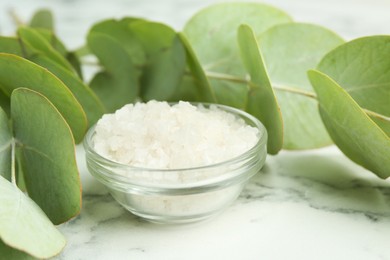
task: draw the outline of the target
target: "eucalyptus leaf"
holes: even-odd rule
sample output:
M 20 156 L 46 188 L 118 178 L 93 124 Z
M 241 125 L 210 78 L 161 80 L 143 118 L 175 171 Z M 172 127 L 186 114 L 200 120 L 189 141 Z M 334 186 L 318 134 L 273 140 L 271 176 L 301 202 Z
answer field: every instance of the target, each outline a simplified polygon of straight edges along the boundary
M 31 27 L 48 29 L 49 30 L 53 31 L 54 29 L 54 19 L 52 14 L 50 10 L 46 9 L 41 9 L 37 11 L 36 11 L 31 20 L 29 24 Z
M 121 45 L 131 58 L 133 64 L 140 66 L 145 63 L 145 54 L 143 50 L 143 46 L 136 40 L 134 35 L 132 31 L 130 30 L 129 25 L 135 22 L 142 21 L 142 19 L 132 18 L 126 18 L 119 20 L 115 20 L 111 19 L 95 24 L 90 30 L 89 34 L 96 33 L 104 34 L 118 41 Z
M 1 86 L 0 87 L 0 106 L 4 111 L 7 114 L 9 114 L 10 106 L 10 101 L 8 96 L 3 93 Z
M 283 115 L 284 127 L 284 141 L 283 148 L 288 149 L 308 149 L 321 147 L 331 144 L 331 140 L 323 125 L 317 109 L 317 100 L 307 97 L 314 96 L 313 90 L 307 78 L 306 71 L 309 69 L 314 68 L 325 54 L 337 46 L 343 43 L 342 39 L 332 31 L 316 25 L 297 23 L 290 23 L 288 24 L 278 25 L 268 30 L 259 37 L 259 43 L 261 50 L 271 83 L 274 88 Z
M 56 36 L 52 30 L 41 28 L 34 28 L 34 31 L 39 34 L 59 53 L 64 57 L 66 56 L 68 52 L 65 46 Z
M 318 65 L 318 69 L 331 77 L 351 95 L 351 96 L 361 107 L 385 116 L 390 117 L 390 36 L 372 36 L 357 39 L 340 46 L 326 55 Z M 390 137 L 390 121 L 381 119 L 377 117 L 370 117 L 387 133 Z
M 75 52 L 67 52 L 67 53 L 65 57 L 67 60 L 71 65 L 74 69 L 81 80 L 83 80 L 83 77 L 82 66 L 81 62 L 79 58 Z
M 154 99 L 159 100 L 165 100 L 170 98 L 177 89 L 180 82 L 183 76 L 186 64 L 185 50 L 175 31 L 171 28 L 163 24 L 159 23 L 144 21 L 135 21 L 129 24 L 129 28 L 132 33 L 141 46 L 146 58 L 145 64 L 143 65 L 141 79 L 141 88 L 140 95 L 143 100 L 150 100 Z
M 350 95 L 333 80 L 328 76 L 318 71 L 313 70 L 308 73 L 311 82 L 318 96 L 321 117 L 329 133 L 335 143 L 340 149 L 345 154 L 352 160 L 373 172 L 382 178 L 386 178 L 390 176 L 390 138 L 379 126 L 372 121 Z
M 169 47 L 160 53 L 153 56 L 144 68 L 141 79 L 141 98 L 146 101 L 151 100 L 166 100 L 172 97 L 177 90 L 185 71 L 186 61 L 185 50 L 178 38 L 174 38 L 172 46 Z
M 190 79 L 182 79 L 186 81 L 186 83 L 181 85 L 180 90 L 188 91 L 189 90 L 196 91 L 188 95 L 185 100 L 192 99 L 191 101 L 199 101 L 213 103 L 217 101 L 214 93 L 211 87 L 208 79 L 191 45 L 183 33 L 179 33 L 178 35 L 185 49 L 186 53 L 186 59 L 187 63 L 192 75 L 193 84 L 188 84 L 190 81 Z
M 46 96 L 57 108 L 70 126 L 77 142 L 81 141 L 87 128 L 87 121 L 86 116 L 80 104 L 67 87 L 55 76 L 47 70 L 23 58 L 10 54 L 1 53 L 0 56 L 0 87 L 4 94 L 9 97 L 14 89 L 21 87 L 25 87 L 39 92 Z
M 267 151 L 271 154 L 277 154 L 281 149 L 283 145 L 283 121 L 279 106 L 272 88 L 256 38 L 251 28 L 246 25 L 240 25 L 237 36 L 243 62 L 250 76 L 248 96 L 245 109 L 250 113 L 260 119 L 266 128 L 268 133 Z
M 79 213 L 81 206 L 81 186 L 75 156 L 75 148 L 72 134 L 68 125 L 62 116 L 51 102 L 45 97 L 37 92 L 28 89 L 20 88 L 12 92 L 11 101 L 11 114 L 15 136 L 17 142 L 16 147 L 18 151 L 18 159 L 21 163 L 26 187 L 29 195 L 43 210 L 54 224 L 59 224 L 65 222 Z M 33 111 L 30 107 L 34 107 Z
M 0 108 L 0 175 L 7 179 L 7 180 L 11 180 L 11 151 L 13 139 L 9 125 L 9 121 L 7 116 L 4 111 Z
M 131 63 L 134 64 L 133 74 L 139 77 L 139 97 L 143 100 L 164 100 L 171 99 L 177 90 L 184 74 L 186 57 L 184 48 L 175 31 L 171 28 L 163 24 L 134 18 L 126 18 L 118 21 L 114 20 L 105 21 L 96 25 L 91 29 L 90 34 L 99 33 L 107 36 L 116 41 L 127 53 Z
M 21 252 L 16 252 L 9 247 L 25 252 L 32 256 L 39 258 L 49 258 L 55 256 L 62 250 L 66 243 L 65 238 L 53 225 L 42 210 L 29 198 L 15 186 L 0 176 L 0 217 L 0 237 L 2 241 L 0 241 L 0 255 L 6 259 L 29 259 L 26 255 Z
M 34 30 L 39 33 L 42 37 L 44 37 L 49 44 L 62 56 L 64 57 L 77 73 L 81 80 L 83 77 L 81 67 L 81 63 L 77 54 L 73 51 L 68 51 L 65 46 L 58 38 L 54 33 L 55 32 L 46 29 L 38 28 Z
M 182 79 L 178 88 L 174 94 L 174 95 L 170 97 L 171 98 L 166 101 L 175 102 L 181 101 L 198 102 L 206 102 L 206 100 L 202 98 L 202 95 L 199 90 L 198 79 L 194 77 L 191 75 L 185 75 Z M 216 103 L 214 102 L 209 102 L 212 103 Z
M 44 54 L 49 58 L 57 63 L 64 68 L 74 73 L 75 73 L 73 67 L 60 53 L 56 51 L 46 39 L 36 30 L 32 28 L 24 27 L 20 27 L 17 32 L 20 38 L 21 44 L 25 54 L 28 59 L 33 56 L 39 54 Z
M 79 79 L 79 77 L 65 69 L 52 60 L 45 56 L 37 54 L 30 58 L 30 60 L 39 65 L 47 69 L 58 77 L 70 90 L 74 95 L 81 105 L 86 114 L 89 126 L 95 124 L 105 112 L 105 108 L 100 100 L 92 90 Z
M 4 259 L 13 260 L 33 260 L 38 259 L 23 252 L 8 246 L 5 244 L 0 240 L 0 254 Z
M 103 33 L 90 32 L 88 36 L 88 45 L 91 51 L 97 56 L 104 68 L 104 70 L 95 75 L 90 84 L 91 87 L 103 103 L 108 112 L 112 112 L 128 103 L 134 102 L 139 95 L 139 75 L 128 53 L 117 40 Z
M 211 85 L 219 103 L 231 105 L 242 109 L 247 98 L 247 85 L 241 82 L 230 80 L 226 80 L 226 75 L 244 78 L 246 72 L 240 62 L 239 53 L 236 42 L 236 36 L 237 28 L 242 24 L 249 24 L 257 35 L 278 24 L 291 22 L 291 18 L 287 14 L 280 10 L 267 5 L 256 3 L 224 3 L 211 6 L 202 10 L 190 19 L 190 20 L 185 26 L 184 33 L 188 40 L 191 44 L 210 80 Z
M 8 37 L 0 36 L 0 53 L 8 53 L 17 55 L 22 56 L 22 51 L 21 47 L 17 38 L 12 37 Z

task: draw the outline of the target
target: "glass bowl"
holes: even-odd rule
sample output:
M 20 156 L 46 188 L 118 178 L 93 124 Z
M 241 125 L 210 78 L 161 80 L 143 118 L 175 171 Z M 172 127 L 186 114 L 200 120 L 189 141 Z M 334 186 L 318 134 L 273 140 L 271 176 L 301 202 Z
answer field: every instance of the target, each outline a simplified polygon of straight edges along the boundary
M 155 169 L 135 167 L 118 163 L 103 157 L 94 151 L 93 147 L 94 127 L 89 130 L 85 138 L 84 143 L 88 170 L 96 179 L 106 186 L 115 200 L 132 213 L 152 222 L 163 223 L 185 223 L 203 220 L 220 212 L 236 200 L 248 180 L 262 168 L 265 162 L 266 154 L 267 132 L 259 120 L 247 113 L 231 107 L 213 104 L 223 111 L 228 112 L 242 119 L 249 125 L 259 130 L 259 138 L 256 144 L 250 149 L 238 156 L 229 160 L 214 164 L 199 167 L 178 169 Z M 207 109 L 211 104 L 201 104 Z M 180 184 L 176 181 L 180 179 Z

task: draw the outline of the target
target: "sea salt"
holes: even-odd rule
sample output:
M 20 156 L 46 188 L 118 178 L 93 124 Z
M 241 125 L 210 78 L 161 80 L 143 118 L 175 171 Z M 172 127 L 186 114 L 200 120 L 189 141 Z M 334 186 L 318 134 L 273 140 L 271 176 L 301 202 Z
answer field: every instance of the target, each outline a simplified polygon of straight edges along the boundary
M 113 114 L 107 114 L 97 123 L 93 140 L 93 147 L 98 154 L 111 160 L 138 168 L 121 168 L 115 169 L 115 174 L 119 174 L 131 180 L 132 185 L 124 191 L 121 183 L 120 189 L 114 188 L 109 189 L 115 199 L 133 213 L 154 221 L 169 222 L 178 219 L 189 221 L 193 219 L 200 219 L 224 208 L 237 198 L 247 180 L 247 175 L 259 170 L 247 157 L 232 163 L 220 163 L 236 157 L 244 153 L 256 145 L 259 139 L 264 133 L 257 128 L 247 125 L 244 120 L 213 105 L 207 108 L 201 105 L 195 106 L 187 102 L 180 102 L 172 106 L 165 102 L 150 101 L 146 103 L 129 104 L 118 110 Z M 243 175 L 242 179 L 233 178 L 232 182 L 225 182 L 219 186 L 220 181 L 227 176 L 236 176 Z M 201 187 L 205 184 L 215 184 L 205 189 L 193 187 Z M 215 167 L 200 167 L 217 163 L 221 164 Z M 179 194 L 175 192 L 175 188 L 179 188 L 183 191 L 188 190 Z M 254 157 L 258 161 L 260 154 Z M 192 167 L 199 167 L 191 170 L 187 169 Z
M 206 109 L 201 105 L 195 106 L 187 102 L 180 102 L 172 106 L 165 102 L 150 101 L 146 103 L 127 104 L 113 114 L 106 114 L 98 122 L 95 129 L 94 144 L 95 151 L 104 157 L 120 163 L 143 168 L 168 169 L 177 169 L 204 166 L 225 161 L 240 155 L 254 146 L 259 138 L 258 129 L 248 125 L 241 119 L 230 113 L 224 111 L 213 105 Z M 175 178 L 171 176 L 161 176 L 161 178 Z

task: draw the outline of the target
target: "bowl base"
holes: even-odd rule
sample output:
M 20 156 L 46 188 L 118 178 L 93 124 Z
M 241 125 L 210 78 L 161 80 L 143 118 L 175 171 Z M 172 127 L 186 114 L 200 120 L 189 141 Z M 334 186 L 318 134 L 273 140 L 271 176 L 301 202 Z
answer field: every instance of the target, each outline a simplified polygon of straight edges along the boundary
M 159 216 L 147 214 L 140 212 L 135 211 L 131 209 L 128 209 L 128 211 L 146 221 L 156 224 L 188 224 L 207 221 L 212 219 L 222 213 L 227 207 L 226 207 L 222 209 L 208 214 L 197 215 L 185 216 Z

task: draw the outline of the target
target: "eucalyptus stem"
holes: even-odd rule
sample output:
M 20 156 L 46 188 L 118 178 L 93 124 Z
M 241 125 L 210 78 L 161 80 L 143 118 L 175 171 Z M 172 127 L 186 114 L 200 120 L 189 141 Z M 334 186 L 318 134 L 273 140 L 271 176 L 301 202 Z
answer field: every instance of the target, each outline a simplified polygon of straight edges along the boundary
M 249 80 L 235 76 L 230 75 L 221 73 L 206 71 L 206 76 L 212 79 L 214 79 L 233 82 L 246 84 L 252 87 L 258 88 L 259 86 L 255 84 Z M 314 99 L 314 100 L 318 101 L 317 97 L 314 93 L 307 91 L 291 87 L 276 85 L 272 85 L 272 88 L 277 91 L 279 91 L 286 92 L 303 96 Z M 390 122 L 390 117 L 385 116 L 364 108 L 361 109 L 368 115 L 368 116 L 377 118 L 381 120 Z
M 300 95 L 311 98 L 317 100 L 318 100 L 316 95 L 314 93 L 299 89 L 285 86 L 273 85 L 272 84 L 273 89 L 280 91 L 288 92 L 291 93 Z
M 363 111 L 368 115 L 372 117 L 374 117 L 385 121 L 389 121 L 390 123 L 390 117 L 382 115 L 370 110 L 362 108 Z
M 232 82 L 250 84 L 248 85 L 257 86 L 254 84 L 250 81 L 249 80 L 234 76 L 226 74 L 216 72 L 208 71 L 204 71 L 206 72 L 206 76 L 210 78 L 219 80 L 228 81 Z
M 12 20 L 18 28 L 19 27 L 24 25 L 24 23 L 16 13 L 14 9 L 10 9 L 8 12 Z

